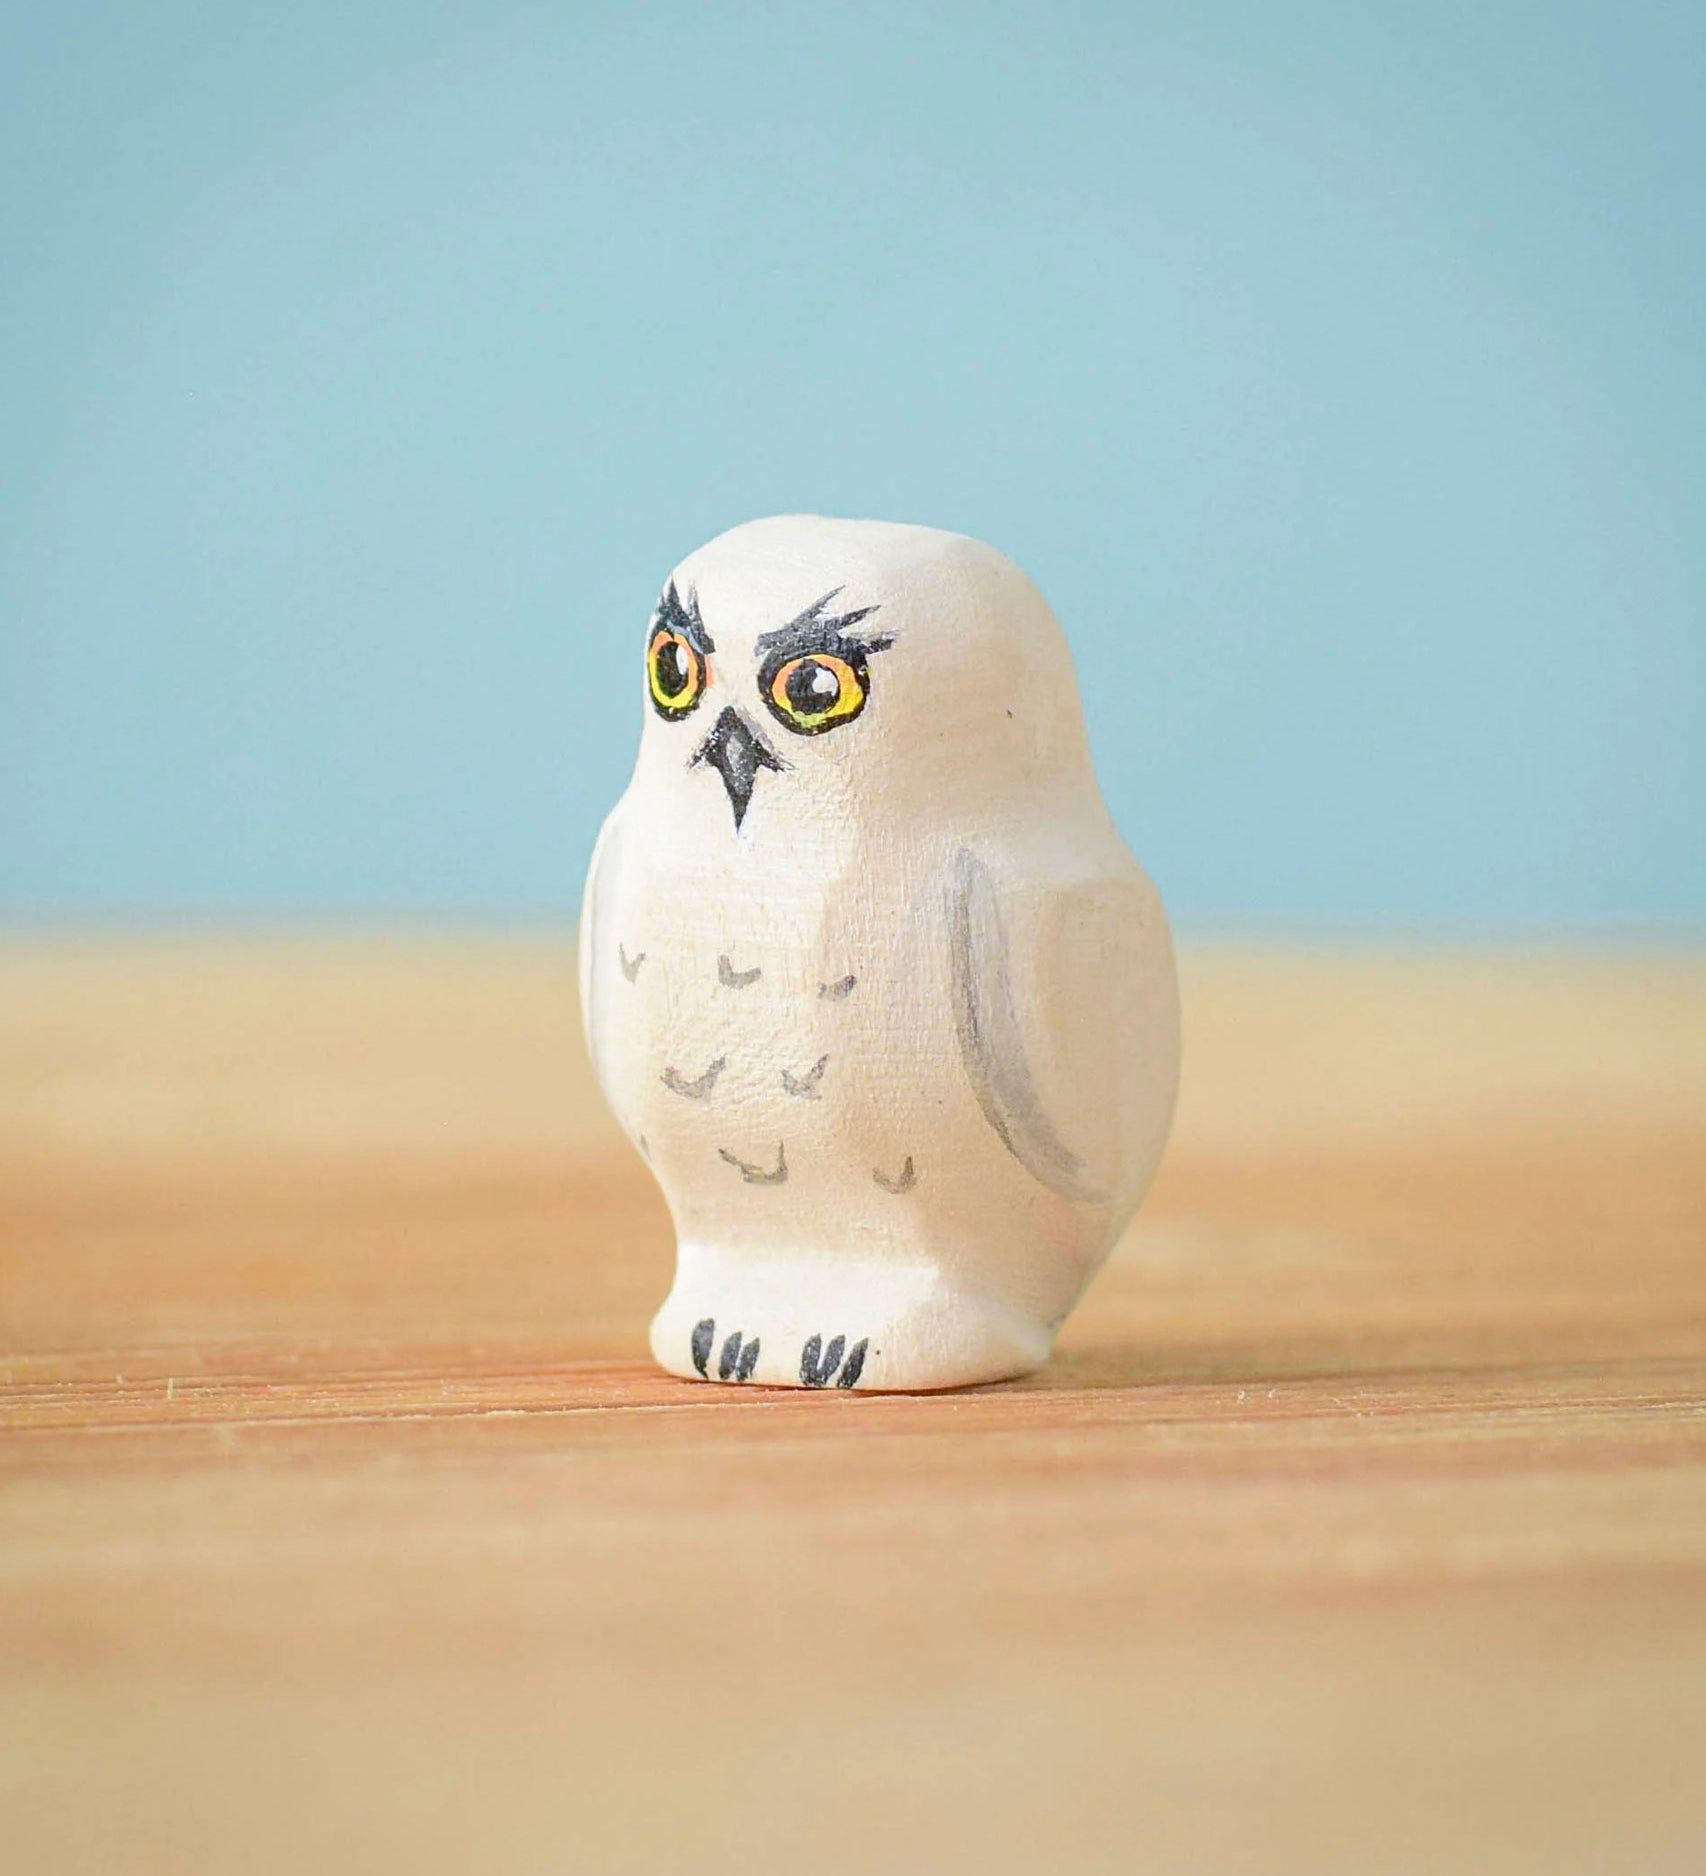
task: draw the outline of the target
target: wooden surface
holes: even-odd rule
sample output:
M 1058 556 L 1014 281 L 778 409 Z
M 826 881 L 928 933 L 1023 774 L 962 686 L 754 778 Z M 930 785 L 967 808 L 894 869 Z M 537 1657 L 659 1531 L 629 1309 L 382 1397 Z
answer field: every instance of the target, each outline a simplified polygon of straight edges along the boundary
M 1040 1378 L 973 1394 L 909 1398 L 721 1391 L 662 1378 L 643 1359 L 643 1323 L 667 1281 L 667 1223 L 640 1167 L 598 1112 L 580 1054 L 568 950 L 550 942 L 162 940 L 0 945 L 0 1864 L 19 1873 L 762 1870 L 1697 1873 L 1706 1861 L 1706 964 L 1681 958 L 1186 956 L 1186 1094 L 1161 1183 Z

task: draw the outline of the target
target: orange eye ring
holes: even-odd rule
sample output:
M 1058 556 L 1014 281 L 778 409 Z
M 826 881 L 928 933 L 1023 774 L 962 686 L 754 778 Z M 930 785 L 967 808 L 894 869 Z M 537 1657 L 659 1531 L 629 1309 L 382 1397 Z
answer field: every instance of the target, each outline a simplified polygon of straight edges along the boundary
M 763 674 L 761 683 L 763 697 L 772 714 L 789 729 L 800 734 L 819 734 L 843 726 L 863 711 L 869 692 L 863 657 L 850 658 L 825 650 L 791 657 Z
M 697 707 L 709 682 L 710 672 L 707 660 L 684 633 L 660 625 L 654 632 L 649 643 L 646 661 L 648 689 L 654 709 L 667 720 L 679 720 Z

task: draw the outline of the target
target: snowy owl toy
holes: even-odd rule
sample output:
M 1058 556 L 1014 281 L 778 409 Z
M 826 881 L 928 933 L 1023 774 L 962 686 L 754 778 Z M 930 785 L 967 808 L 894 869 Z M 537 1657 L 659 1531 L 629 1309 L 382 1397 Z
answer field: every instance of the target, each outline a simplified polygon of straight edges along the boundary
M 688 557 L 667 581 L 644 640 L 645 723 L 634 776 L 597 840 L 581 921 L 581 996 L 594 1067 L 612 1109 L 659 1179 L 679 1232 L 677 1275 L 650 1333 L 658 1362 L 685 1378 L 840 1389 L 922 1390 L 1009 1378 L 1035 1368 L 1152 1180 L 1170 1123 L 1179 1066 L 1177 987 L 1168 931 L 1158 895 L 1117 834 L 1094 780 L 1068 649 L 1045 600 L 1018 567 L 979 541 L 924 527 L 790 515 L 737 526 Z M 1118 669 L 1099 678 L 1126 691 L 1133 677 Z

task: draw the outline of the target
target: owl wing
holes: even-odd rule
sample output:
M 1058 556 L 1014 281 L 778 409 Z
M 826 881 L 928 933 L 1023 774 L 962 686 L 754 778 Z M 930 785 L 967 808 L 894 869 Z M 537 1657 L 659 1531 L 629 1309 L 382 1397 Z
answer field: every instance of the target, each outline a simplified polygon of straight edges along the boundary
M 1125 1208 L 1137 1201 L 1153 1173 L 1170 1116 L 1177 1075 L 1177 1005 L 1170 941 L 1155 891 L 1123 849 L 1114 868 L 1075 878 L 1050 877 L 1047 863 L 1002 866 L 1001 877 L 970 847 L 956 852 L 948 895 L 949 968 L 954 1025 L 964 1072 L 990 1129 L 1033 1178 L 1063 1198 L 1088 1207 Z
M 593 1068 L 601 1086 L 607 1087 L 601 1052 L 601 1037 L 604 1026 L 601 1018 L 604 983 L 616 959 L 616 940 L 610 925 L 614 887 L 621 865 L 622 841 L 619 809 L 606 819 L 595 845 L 583 896 L 578 943 L 578 974 L 583 1027 Z

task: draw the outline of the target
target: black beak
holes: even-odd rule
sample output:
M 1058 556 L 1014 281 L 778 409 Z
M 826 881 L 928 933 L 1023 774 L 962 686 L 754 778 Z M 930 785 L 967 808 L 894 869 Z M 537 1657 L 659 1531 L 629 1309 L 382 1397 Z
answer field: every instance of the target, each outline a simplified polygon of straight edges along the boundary
M 707 763 L 716 769 L 724 782 L 737 831 L 743 822 L 760 768 L 780 772 L 787 766 L 741 713 L 731 706 L 724 709 L 688 766 Z

